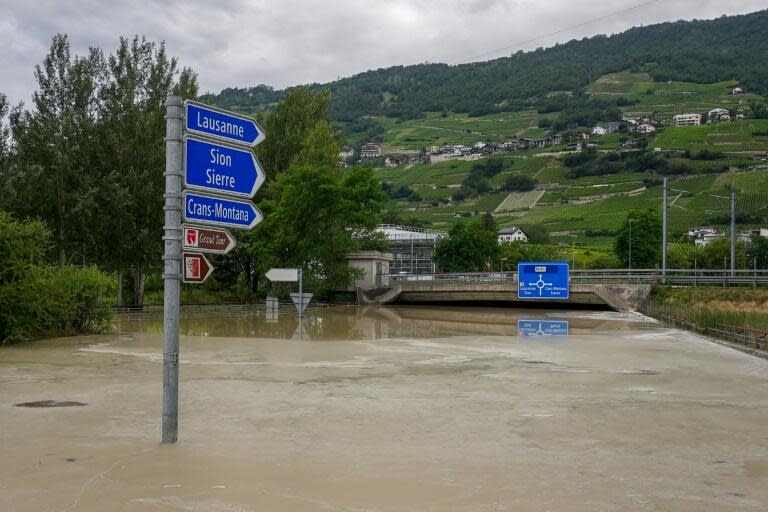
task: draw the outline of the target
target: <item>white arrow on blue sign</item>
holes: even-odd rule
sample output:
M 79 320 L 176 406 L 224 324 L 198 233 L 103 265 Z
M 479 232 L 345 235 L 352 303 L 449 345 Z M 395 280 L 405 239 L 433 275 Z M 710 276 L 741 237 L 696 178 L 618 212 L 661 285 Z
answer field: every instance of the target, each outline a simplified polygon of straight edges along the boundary
M 266 138 L 265 131 L 251 118 L 188 100 L 185 104 L 185 127 L 186 131 L 195 133 L 235 143 L 254 146 L 262 142 Z
M 253 203 L 249 201 L 223 198 L 189 191 L 184 191 L 183 196 L 184 209 L 183 214 L 184 220 L 208 225 L 246 229 L 251 229 L 263 220 L 263 215 Z
M 186 137 L 184 144 L 184 185 L 190 188 L 249 198 L 253 196 L 265 181 L 266 176 L 252 151 L 206 141 L 191 137 Z

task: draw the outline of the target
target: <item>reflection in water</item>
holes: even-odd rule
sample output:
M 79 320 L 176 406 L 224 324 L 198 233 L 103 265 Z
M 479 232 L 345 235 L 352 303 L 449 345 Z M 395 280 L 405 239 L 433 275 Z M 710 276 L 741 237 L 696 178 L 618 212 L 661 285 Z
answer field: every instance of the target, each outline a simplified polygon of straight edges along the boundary
M 536 320 L 520 319 L 518 322 L 518 336 L 523 337 L 563 337 L 568 335 L 569 322 L 566 320 Z
M 370 340 L 390 338 L 425 338 L 459 336 L 473 334 L 533 336 L 538 335 L 561 336 L 632 329 L 644 329 L 652 326 L 642 317 L 624 313 L 551 310 L 536 309 L 415 306 L 336 306 L 311 308 L 304 319 L 300 320 L 294 308 L 268 309 L 255 305 L 246 308 L 242 307 L 183 310 L 180 331 L 185 336 L 285 339 L 322 340 Z M 122 314 L 116 321 L 116 329 L 120 332 L 141 332 L 158 333 L 162 331 L 162 313 Z

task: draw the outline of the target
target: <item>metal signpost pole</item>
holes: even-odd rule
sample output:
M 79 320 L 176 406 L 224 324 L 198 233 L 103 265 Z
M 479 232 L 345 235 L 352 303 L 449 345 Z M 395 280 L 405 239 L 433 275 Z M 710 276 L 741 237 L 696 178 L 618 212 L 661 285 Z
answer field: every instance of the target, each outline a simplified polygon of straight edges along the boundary
M 182 276 L 181 225 L 182 203 L 182 109 L 183 105 L 182 98 L 175 96 L 169 96 L 166 101 L 166 139 L 165 201 L 164 212 L 165 217 L 164 234 L 164 319 L 163 342 L 163 392 L 162 415 L 162 443 L 176 443 L 178 435 L 179 331 L 180 303 L 180 284 Z
M 731 197 L 730 213 L 731 215 L 731 230 L 730 259 L 730 269 L 731 277 L 735 277 L 736 259 L 736 194 L 732 192 Z
M 303 272 L 302 268 L 298 269 L 299 292 L 300 301 L 299 314 L 300 318 L 304 316 L 304 307 L 303 300 L 304 302 L 303 289 Z
M 667 261 L 668 229 L 668 177 L 664 177 L 663 182 L 663 202 L 662 219 L 663 223 L 662 244 L 662 281 L 666 284 Z

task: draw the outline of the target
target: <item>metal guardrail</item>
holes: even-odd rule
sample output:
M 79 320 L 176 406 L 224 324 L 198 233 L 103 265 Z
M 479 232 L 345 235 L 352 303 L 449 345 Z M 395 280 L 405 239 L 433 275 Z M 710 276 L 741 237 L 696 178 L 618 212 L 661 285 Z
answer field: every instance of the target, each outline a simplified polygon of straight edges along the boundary
M 586 269 L 584 270 L 570 270 L 570 283 L 575 284 L 651 284 L 656 283 L 693 286 L 704 285 L 717 285 L 728 286 L 749 285 L 755 286 L 768 284 L 768 270 L 737 270 L 732 273 L 728 270 L 667 269 L 666 273 L 656 269 Z M 479 283 L 508 283 L 517 281 L 517 272 L 503 272 L 434 273 L 413 274 L 405 273 L 376 276 L 379 284 L 389 283 L 408 284 L 431 282 L 444 282 L 474 284 Z

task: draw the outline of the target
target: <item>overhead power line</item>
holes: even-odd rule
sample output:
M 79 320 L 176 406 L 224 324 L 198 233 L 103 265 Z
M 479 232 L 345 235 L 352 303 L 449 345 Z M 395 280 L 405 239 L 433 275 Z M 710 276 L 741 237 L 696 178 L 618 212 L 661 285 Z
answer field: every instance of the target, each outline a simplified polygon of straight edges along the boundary
M 609 13 L 599 17 L 595 18 L 567 27 L 562 28 L 550 33 L 524 40 L 519 41 L 506 46 L 493 49 L 458 62 L 460 64 L 471 62 L 483 57 L 512 49 L 517 48 L 532 42 L 557 35 L 621 14 L 642 8 L 652 4 L 658 3 L 661 0 L 650 0 L 624 9 Z

